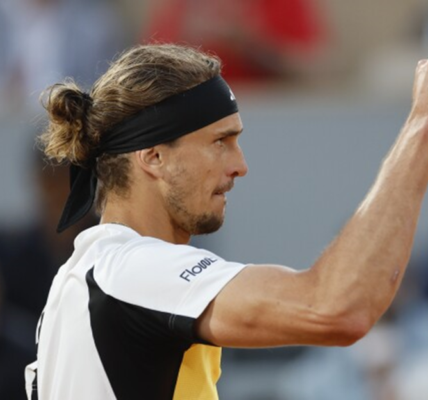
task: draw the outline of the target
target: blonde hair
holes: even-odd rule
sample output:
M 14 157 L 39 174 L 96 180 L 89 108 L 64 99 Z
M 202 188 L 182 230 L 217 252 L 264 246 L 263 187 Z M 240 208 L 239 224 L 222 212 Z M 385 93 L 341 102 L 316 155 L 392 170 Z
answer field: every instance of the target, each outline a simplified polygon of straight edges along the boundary
M 43 94 L 42 103 L 47 111 L 49 119 L 45 132 L 39 137 L 43 150 L 48 158 L 57 162 L 68 162 L 85 167 L 90 167 L 103 134 L 126 118 L 175 94 L 180 93 L 216 76 L 221 72 L 221 63 L 218 58 L 190 47 L 169 44 L 138 45 L 123 53 L 110 67 L 106 73 L 98 79 L 88 94 L 84 92 L 71 80 L 51 86 Z M 112 191 L 120 195 L 126 195 L 130 183 L 129 176 L 130 161 L 127 154 L 111 155 L 104 154 L 97 158 L 96 173 L 98 180 L 96 206 L 100 213 L 108 193 Z

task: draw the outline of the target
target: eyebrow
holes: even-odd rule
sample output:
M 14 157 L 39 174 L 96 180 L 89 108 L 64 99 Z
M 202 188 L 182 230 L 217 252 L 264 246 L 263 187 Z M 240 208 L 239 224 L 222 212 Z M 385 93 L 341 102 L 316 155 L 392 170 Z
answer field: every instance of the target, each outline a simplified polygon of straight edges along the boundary
M 224 131 L 219 131 L 217 134 L 216 132 L 216 136 L 225 138 L 228 137 L 238 136 L 243 132 L 243 128 L 239 130 L 233 129 L 226 130 Z

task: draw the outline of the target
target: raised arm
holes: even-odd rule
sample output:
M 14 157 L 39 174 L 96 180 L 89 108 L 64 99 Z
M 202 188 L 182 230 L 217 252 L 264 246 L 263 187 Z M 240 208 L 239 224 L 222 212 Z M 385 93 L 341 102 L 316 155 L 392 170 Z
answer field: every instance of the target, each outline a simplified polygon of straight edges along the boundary
M 408 118 L 396 142 L 385 159 L 375 183 L 360 206 L 339 235 L 309 270 L 298 272 L 285 267 L 264 265 L 247 267 L 223 289 L 198 320 L 197 330 L 201 337 L 217 345 L 233 347 L 256 347 L 301 344 L 326 345 L 349 345 L 365 335 L 386 310 L 392 301 L 402 280 L 409 258 L 422 202 L 428 183 L 428 60 L 419 62 L 416 73 L 413 94 L 413 105 Z

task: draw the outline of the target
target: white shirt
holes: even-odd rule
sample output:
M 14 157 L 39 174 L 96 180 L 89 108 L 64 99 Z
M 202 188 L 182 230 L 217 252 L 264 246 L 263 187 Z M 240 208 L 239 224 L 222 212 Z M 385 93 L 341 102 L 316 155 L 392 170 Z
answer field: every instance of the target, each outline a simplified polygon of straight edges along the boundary
M 66 264 L 61 267 L 53 282 L 38 328 L 38 360 L 26 368 L 26 390 L 29 399 L 51 400 L 104 400 L 140 398 L 172 399 L 183 354 L 195 343 L 203 343 L 194 333 L 194 323 L 223 287 L 244 268 L 243 264 L 227 262 L 213 253 L 186 245 L 175 245 L 155 238 L 143 237 L 128 227 L 114 224 L 104 224 L 89 229 L 81 233 L 75 240 L 75 251 Z M 33 391 L 36 381 L 38 397 Z M 161 389 L 157 382 L 163 382 Z

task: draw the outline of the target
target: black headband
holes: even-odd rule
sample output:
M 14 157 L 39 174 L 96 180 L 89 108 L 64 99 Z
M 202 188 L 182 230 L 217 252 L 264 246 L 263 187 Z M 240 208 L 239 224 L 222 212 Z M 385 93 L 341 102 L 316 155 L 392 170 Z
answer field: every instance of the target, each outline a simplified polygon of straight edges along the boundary
M 61 232 L 77 222 L 87 214 L 91 208 L 95 199 L 97 180 L 95 171 L 96 165 L 96 158 L 103 154 L 121 154 L 148 148 L 171 141 L 211 124 L 238 111 L 236 100 L 227 83 L 219 75 L 189 90 L 172 96 L 156 104 L 146 108 L 115 126 L 103 136 L 99 148 L 95 151 L 93 159 L 89 163 L 89 167 L 85 168 L 72 164 L 70 168 L 70 192 L 57 228 L 57 232 Z

